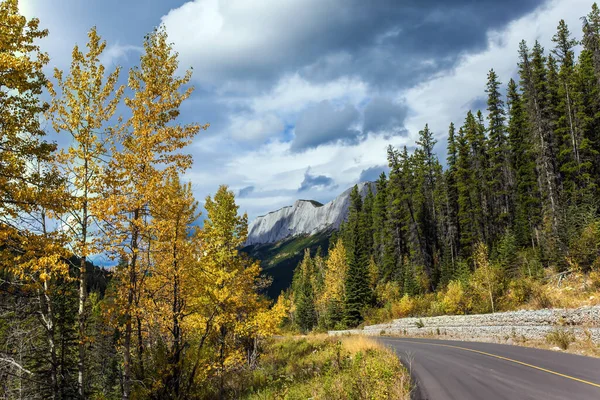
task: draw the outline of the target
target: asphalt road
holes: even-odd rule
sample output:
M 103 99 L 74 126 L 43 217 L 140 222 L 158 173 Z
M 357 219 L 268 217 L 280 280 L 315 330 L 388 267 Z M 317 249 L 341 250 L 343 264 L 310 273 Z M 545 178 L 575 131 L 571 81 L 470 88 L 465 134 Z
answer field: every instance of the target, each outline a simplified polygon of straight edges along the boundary
M 404 364 L 410 369 L 416 388 L 415 398 L 422 400 L 498 400 L 502 399 L 519 400 L 523 399 L 548 400 L 600 400 L 600 359 L 544 350 L 497 344 L 455 341 L 403 338 L 379 338 L 379 340 L 394 349 Z

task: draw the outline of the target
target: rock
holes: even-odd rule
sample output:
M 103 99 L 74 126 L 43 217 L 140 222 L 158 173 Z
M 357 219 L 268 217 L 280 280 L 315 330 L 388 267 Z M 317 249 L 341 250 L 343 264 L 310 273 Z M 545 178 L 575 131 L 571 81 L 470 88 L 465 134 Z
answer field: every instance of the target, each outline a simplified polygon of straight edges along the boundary
M 577 340 L 590 340 L 594 343 L 600 344 L 600 306 L 587 306 L 575 309 L 556 309 L 526 310 L 488 314 L 410 318 L 397 319 L 387 323 L 367 326 L 358 332 L 367 335 L 376 335 L 383 329 L 392 334 L 402 334 L 412 336 L 422 336 L 431 330 L 443 332 L 450 337 L 456 337 L 462 340 L 498 340 L 510 344 L 515 342 L 517 337 L 519 341 L 538 340 L 545 340 L 548 334 L 562 326 L 567 326 Z M 416 327 L 417 322 L 421 323 L 429 329 L 420 329 Z M 330 331 L 330 335 L 342 334 L 347 331 Z
M 293 206 L 288 206 L 258 217 L 249 225 L 246 245 L 273 243 L 289 237 L 307 234 L 313 234 L 332 229 L 337 229 L 347 217 L 350 201 L 350 195 L 352 187 L 328 203 L 324 205 L 312 200 L 297 200 Z M 364 182 L 357 185 L 363 199 L 370 186 L 373 193 L 377 192 L 375 182 Z

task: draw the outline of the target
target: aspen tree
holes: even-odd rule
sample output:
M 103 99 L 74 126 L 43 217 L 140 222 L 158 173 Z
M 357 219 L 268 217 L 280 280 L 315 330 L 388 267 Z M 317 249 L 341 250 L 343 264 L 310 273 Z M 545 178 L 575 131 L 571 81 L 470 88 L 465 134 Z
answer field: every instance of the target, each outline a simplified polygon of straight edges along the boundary
M 107 143 L 109 128 L 107 124 L 113 116 L 120 101 L 124 87 L 115 88 L 120 72 L 119 68 L 107 75 L 100 59 L 107 43 L 102 40 L 94 27 L 88 33 L 87 53 L 83 53 L 76 45 L 72 52 L 72 61 L 69 73 L 66 77 L 63 71 L 55 69 L 54 76 L 57 82 L 58 92 L 51 87 L 52 102 L 48 115 L 56 132 L 69 134 L 72 139 L 68 148 L 59 152 L 57 160 L 61 173 L 67 181 L 68 198 L 66 212 L 59 216 L 68 232 L 69 238 L 69 247 L 79 259 L 79 299 L 78 318 L 79 332 L 78 393 L 80 398 L 85 398 L 86 382 L 85 350 L 86 344 L 86 305 L 87 293 L 86 264 L 88 257 L 99 250 L 99 246 L 96 209 L 103 190 L 103 182 L 102 175 L 109 157 Z
M 161 194 L 159 189 L 167 176 L 184 171 L 191 166 L 192 158 L 181 151 L 201 129 L 206 129 L 208 125 L 201 126 L 197 124 L 181 125 L 176 123 L 181 105 L 192 93 L 193 87 L 186 87 L 191 77 L 191 71 L 187 71 L 183 77 L 177 76 L 178 56 L 169 43 L 165 29 L 161 27 L 146 36 L 144 43 L 144 51 L 140 59 L 140 66 L 130 70 L 128 84 L 131 95 L 125 98 L 125 104 L 130 110 L 131 116 L 120 128 L 111 132 L 112 150 L 113 156 L 109 163 L 105 184 L 106 190 L 101 210 L 106 220 L 104 227 L 112 234 L 108 245 L 114 253 L 126 261 L 126 266 L 116 272 L 123 303 L 118 306 L 124 320 L 123 335 L 123 399 L 130 398 L 132 387 L 132 352 L 134 329 L 137 337 L 137 359 L 136 380 L 144 380 L 143 360 L 142 325 L 143 311 L 139 307 L 148 267 L 140 257 L 144 244 L 152 233 L 149 208 Z

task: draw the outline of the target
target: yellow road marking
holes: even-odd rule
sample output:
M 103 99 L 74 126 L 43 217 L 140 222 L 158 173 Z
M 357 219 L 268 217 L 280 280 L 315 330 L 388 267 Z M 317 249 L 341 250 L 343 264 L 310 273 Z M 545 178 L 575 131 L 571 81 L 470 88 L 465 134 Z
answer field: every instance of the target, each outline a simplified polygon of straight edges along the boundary
M 399 338 L 389 338 L 404 342 L 418 344 L 425 344 L 445 347 L 458 349 L 473 352 L 500 359 L 518 364 L 552 374 L 576 381 L 596 387 L 600 388 L 600 384 L 588 381 L 567 375 L 554 371 L 540 367 L 520 361 L 501 356 L 494 354 L 481 351 L 458 346 L 443 344 L 424 342 L 406 340 Z

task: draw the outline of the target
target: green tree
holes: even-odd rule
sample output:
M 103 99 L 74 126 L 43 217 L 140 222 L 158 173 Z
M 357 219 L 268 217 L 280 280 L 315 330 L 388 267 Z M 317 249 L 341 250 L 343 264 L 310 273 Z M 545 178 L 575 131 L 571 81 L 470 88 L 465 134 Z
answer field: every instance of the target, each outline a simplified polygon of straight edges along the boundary
M 350 208 L 347 227 L 348 231 L 347 238 L 349 244 L 348 249 L 348 268 L 345 281 L 345 301 L 344 305 L 345 317 L 345 323 L 349 326 L 356 326 L 362 321 L 363 317 L 362 313 L 365 306 L 369 305 L 372 301 L 373 296 L 369 284 L 368 258 L 364 240 L 364 219 L 361 218 L 363 206 L 362 198 L 357 186 L 355 184 L 350 196 Z
M 537 177 L 532 138 L 529 134 L 528 119 L 521 96 L 518 92 L 517 83 L 511 79 L 508 86 L 508 99 L 509 115 L 508 132 L 511 151 L 511 158 L 512 168 L 515 172 L 515 211 L 513 228 L 519 245 L 524 246 L 531 244 L 534 248 L 536 245 L 537 232 L 541 221 L 539 193 L 537 183 Z
M 492 239 L 496 239 L 505 232 L 511 223 L 513 211 L 511 194 L 512 170 L 510 165 L 508 140 L 506 132 L 504 102 L 501 97 L 498 77 L 493 69 L 489 71 L 486 91 L 488 98 L 487 102 L 488 108 L 488 146 L 489 162 L 488 183 L 491 194 L 490 210 Z

